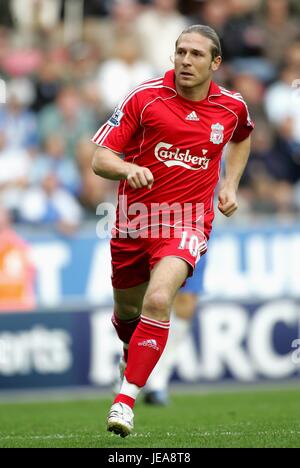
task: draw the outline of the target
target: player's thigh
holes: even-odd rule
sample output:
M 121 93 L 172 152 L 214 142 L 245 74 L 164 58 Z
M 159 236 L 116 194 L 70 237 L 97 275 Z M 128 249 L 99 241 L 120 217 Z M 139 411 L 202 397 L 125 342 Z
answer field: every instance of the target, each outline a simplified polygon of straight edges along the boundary
M 158 320 L 168 320 L 173 301 L 178 290 L 182 285 L 188 276 L 190 267 L 185 260 L 172 256 L 167 256 L 162 259 L 156 264 L 151 272 L 151 276 L 147 290 L 145 294 L 143 306 L 143 314 Z
M 116 314 L 119 318 L 124 320 L 137 317 L 141 313 L 144 296 L 148 285 L 148 281 L 144 283 L 139 285 L 131 288 L 125 289 L 113 289 L 114 301 L 114 310 Z
M 175 298 L 173 308 L 176 316 L 182 319 L 187 320 L 192 319 L 196 309 L 198 301 L 198 295 L 194 293 L 188 292 L 182 292 L 180 289 Z

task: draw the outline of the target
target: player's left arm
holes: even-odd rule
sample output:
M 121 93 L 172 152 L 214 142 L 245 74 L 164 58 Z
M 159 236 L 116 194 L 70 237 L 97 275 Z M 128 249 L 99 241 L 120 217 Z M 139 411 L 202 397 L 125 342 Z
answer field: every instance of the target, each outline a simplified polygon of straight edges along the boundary
M 249 157 L 251 137 L 250 134 L 247 138 L 239 142 L 228 142 L 225 158 L 225 175 L 221 183 L 221 187 L 218 196 L 219 203 L 218 204 L 218 208 L 223 215 L 229 217 L 238 209 L 237 192 L 240 180 L 246 166 Z

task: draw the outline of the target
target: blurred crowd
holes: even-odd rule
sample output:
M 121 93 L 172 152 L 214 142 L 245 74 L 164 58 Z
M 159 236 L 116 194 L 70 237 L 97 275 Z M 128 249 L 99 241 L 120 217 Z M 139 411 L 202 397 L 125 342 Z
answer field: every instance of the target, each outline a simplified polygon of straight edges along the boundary
M 2 101 L 0 105 L 0 205 L 6 209 L 14 221 L 34 225 L 54 225 L 65 234 L 71 234 L 85 220 L 95 216 L 97 204 L 115 199 L 116 184 L 96 177 L 90 168 L 94 147 L 90 140 L 91 136 L 110 115 L 119 101 L 132 87 L 147 79 L 161 75 L 173 66 L 174 43 L 182 30 L 189 24 L 208 24 L 216 30 L 222 41 L 224 62 L 215 80 L 226 87 L 240 92 L 248 103 L 250 112 L 256 124 L 252 142 L 252 154 L 241 183 L 240 198 L 241 213 L 252 219 L 269 216 L 280 220 L 295 219 L 300 212 L 300 4 L 298 0 L 90 0 L 9 0 L 0 2 L 0 93 Z

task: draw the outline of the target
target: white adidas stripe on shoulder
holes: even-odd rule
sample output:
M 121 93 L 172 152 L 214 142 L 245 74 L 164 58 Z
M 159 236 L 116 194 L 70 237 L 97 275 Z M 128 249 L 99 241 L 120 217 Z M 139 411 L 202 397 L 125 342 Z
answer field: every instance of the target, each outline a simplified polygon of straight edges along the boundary
M 234 96 L 238 96 L 242 98 L 242 95 L 238 92 L 231 91 L 221 86 L 219 86 L 220 90 L 221 90 L 229 94 Z
M 126 105 L 135 94 L 145 90 L 153 88 L 156 89 L 163 87 L 163 78 L 159 79 L 147 81 L 135 88 L 119 103 L 118 107 L 122 112 Z M 114 128 L 107 123 L 105 123 L 99 130 L 98 132 L 92 140 L 95 143 L 101 146 L 104 142 L 110 132 Z
M 225 95 L 229 97 L 233 97 L 231 98 L 235 99 L 244 101 L 243 97 L 240 95 L 236 94 L 232 94 L 232 93 L 221 90 L 221 92 L 224 96 Z
M 233 91 L 230 90 L 222 86 L 219 86 L 220 89 L 227 92 L 231 94 L 240 94 L 240 93 Z
M 128 101 L 137 93 L 144 90 L 152 88 L 161 88 L 163 83 L 163 79 L 159 79 L 161 80 L 156 80 L 150 83 L 148 82 L 139 86 L 135 88 L 119 103 L 118 108 L 122 110 L 123 110 Z
M 222 87 L 220 87 L 221 92 L 222 94 L 232 98 L 240 102 L 245 106 L 247 114 L 247 119 L 250 126 L 252 121 L 251 119 L 249 111 L 247 104 L 241 95 L 242 94 L 236 93 L 232 94 L 231 92 L 226 89 Z
M 223 88 L 220 88 L 222 94 L 244 103 L 245 104 L 246 104 L 242 96 L 238 93 L 232 93 L 229 91 Z

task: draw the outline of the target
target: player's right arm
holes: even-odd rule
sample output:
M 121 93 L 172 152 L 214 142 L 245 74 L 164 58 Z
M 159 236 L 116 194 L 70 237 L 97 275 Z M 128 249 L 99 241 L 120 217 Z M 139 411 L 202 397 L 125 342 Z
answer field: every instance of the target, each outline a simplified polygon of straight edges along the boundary
M 104 147 L 100 147 L 95 152 L 92 163 L 92 167 L 95 174 L 104 178 L 112 180 L 127 180 L 128 184 L 134 189 L 145 187 L 151 189 L 154 181 L 152 173 L 148 168 L 139 166 L 135 164 L 129 163 L 123 160 L 113 151 Z
M 146 86 L 141 86 L 134 90 L 120 103 L 109 120 L 97 131 L 92 140 L 98 147 L 94 155 L 92 163 L 92 168 L 96 174 L 107 179 L 116 180 L 126 180 L 131 188 L 136 189 L 147 187 L 151 189 L 153 182 L 153 175 L 149 169 L 123 160 L 120 155 L 126 152 L 126 149 L 132 141 L 133 136 L 137 134 L 140 126 L 140 122 L 141 110 L 145 104 L 141 96 L 138 100 L 138 95 Z

